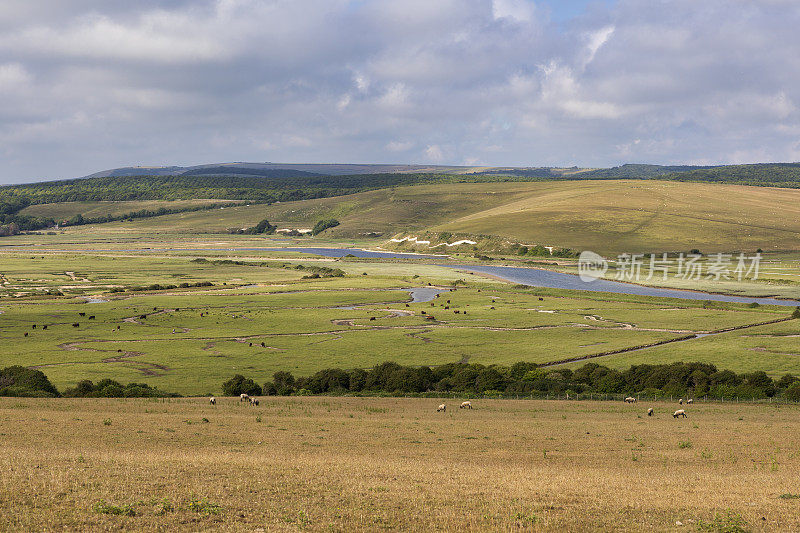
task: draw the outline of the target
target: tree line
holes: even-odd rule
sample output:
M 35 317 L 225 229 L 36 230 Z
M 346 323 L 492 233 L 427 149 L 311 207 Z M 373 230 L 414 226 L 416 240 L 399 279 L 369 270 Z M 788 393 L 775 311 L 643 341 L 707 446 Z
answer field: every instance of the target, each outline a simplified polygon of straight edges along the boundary
M 289 371 L 276 372 L 271 381 L 262 384 L 238 374 L 222 384 L 224 395 L 236 396 L 242 393 L 253 395 L 360 394 L 401 395 L 455 393 L 469 396 L 473 395 L 538 397 L 546 395 L 583 394 L 641 394 L 649 396 L 694 396 L 699 397 L 756 399 L 777 397 L 800 402 L 800 378 L 788 373 L 776 381 L 762 371 L 738 374 L 729 370 L 719 370 L 713 363 L 682 363 L 633 365 L 628 370 L 620 371 L 593 363 L 587 363 L 577 369 L 561 368 L 549 370 L 527 362 L 519 362 L 509 366 L 453 363 L 432 367 L 404 366 L 394 362 L 385 362 L 368 370 L 329 368 L 305 377 L 296 377 Z

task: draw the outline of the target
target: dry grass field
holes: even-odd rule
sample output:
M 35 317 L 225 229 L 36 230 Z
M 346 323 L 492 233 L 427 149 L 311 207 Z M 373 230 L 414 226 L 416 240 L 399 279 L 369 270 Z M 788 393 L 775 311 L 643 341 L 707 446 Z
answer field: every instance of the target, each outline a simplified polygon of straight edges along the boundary
M 673 404 L 654 404 L 656 417 L 646 417 L 646 403 L 476 400 L 474 410 L 458 410 L 459 400 L 449 400 L 446 414 L 434 410 L 441 399 L 312 398 L 262 398 L 261 407 L 244 406 L 227 397 L 210 407 L 206 399 L 150 400 L 52 400 L 0 398 L 0 531 L 100 531 L 123 530 L 180 531 L 632 531 L 790 531 L 800 529 L 800 408 L 793 406 L 738 404 L 697 404 L 688 407 L 687 419 L 672 419 Z

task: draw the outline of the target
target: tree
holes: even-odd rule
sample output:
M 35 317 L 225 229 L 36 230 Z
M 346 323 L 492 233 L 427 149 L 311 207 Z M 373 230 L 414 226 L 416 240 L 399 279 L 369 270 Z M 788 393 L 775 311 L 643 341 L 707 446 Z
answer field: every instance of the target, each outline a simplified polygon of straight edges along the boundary
M 324 219 L 317 222 L 313 228 L 311 233 L 313 237 L 314 236 L 326 230 L 326 229 L 338 226 L 340 224 L 338 220 L 334 219 Z
M 252 380 L 241 375 L 238 374 L 223 383 L 223 393 L 227 396 L 239 396 L 240 394 L 257 395 L 262 395 L 262 388 Z
M 295 390 L 295 379 L 291 372 L 285 371 L 279 371 L 273 374 L 273 383 L 275 387 L 277 395 L 281 395 L 283 396 L 292 394 Z

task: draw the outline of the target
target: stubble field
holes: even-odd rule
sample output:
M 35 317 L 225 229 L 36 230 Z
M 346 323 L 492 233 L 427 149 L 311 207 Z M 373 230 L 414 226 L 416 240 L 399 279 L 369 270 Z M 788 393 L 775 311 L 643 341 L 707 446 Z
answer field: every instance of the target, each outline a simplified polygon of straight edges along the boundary
M 211 407 L 206 398 L 162 400 L 63 399 L 55 400 L 0 398 L 0 471 L 0 530 L 73 531 L 128 529 L 174 531 L 369 531 L 381 530 L 440 531 L 631 531 L 741 531 L 731 526 L 756 531 L 786 531 L 800 529 L 800 410 L 795 406 L 739 404 L 696 404 L 688 408 L 688 419 L 672 419 L 676 405 L 661 403 L 477 400 L 474 410 L 458 410 L 458 400 L 446 400 L 448 412 L 436 413 L 437 399 L 315 398 L 266 398 L 255 409 L 228 398 Z M 646 417 L 646 407 L 655 406 L 655 417 Z

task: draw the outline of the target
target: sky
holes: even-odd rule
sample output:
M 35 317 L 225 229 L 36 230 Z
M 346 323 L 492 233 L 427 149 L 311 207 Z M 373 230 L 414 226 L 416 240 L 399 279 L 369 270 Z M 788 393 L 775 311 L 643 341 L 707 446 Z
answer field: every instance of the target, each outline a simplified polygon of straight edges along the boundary
M 3 0 L 0 4 L 0 184 L 82 176 L 106 168 L 137 165 L 186 165 L 231 161 L 314 163 L 402 163 L 504 166 L 559 166 L 606 167 L 628 162 L 668 164 L 710 164 L 800 160 L 800 2 L 791 0 L 139 0 Z

